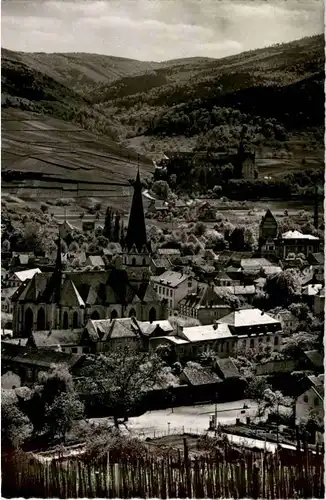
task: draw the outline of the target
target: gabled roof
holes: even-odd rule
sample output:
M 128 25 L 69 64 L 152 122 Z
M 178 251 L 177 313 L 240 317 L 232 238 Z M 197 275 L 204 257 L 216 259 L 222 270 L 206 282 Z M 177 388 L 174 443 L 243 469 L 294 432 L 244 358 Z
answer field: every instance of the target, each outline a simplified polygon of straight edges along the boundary
M 288 239 L 286 240 L 296 239 L 300 239 L 319 240 L 319 238 L 309 234 L 304 234 L 298 231 L 289 231 L 287 232 L 282 234 L 282 239 Z
M 216 324 L 214 325 L 205 325 L 189 327 L 183 327 L 180 337 L 191 342 L 209 341 L 229 338 L 233 336 L 227 325 L 223 324 Z
M 191 277 L 190 275 L 170 270 L 169 270 L 158 276 L 154 276 L 152 279 L 155 283 L 164 285 L 166 286 L 167 285 L 174 288 L 178 286 L 186 280 Z
M 320 265 L 323 266 L 325 261 L 325 257 L 323 253 L 322 252 L 318 252 L 316 253 L 310 253 L 308 256 L 308 261 L 314 264 Z
M 159 255 L 170 256 L 170 255 L 175 256 L 180 256 L 181 254 L 180 250 L 176 248 L 160 248 L 157 250 L 157 254 Z
M 99 255 L 89 255 L 87 260 L 90 262 L 90 265 L 96 267 L 94 266 L 101 267 L 105 267 L 105 264 L 101 256 Z
M 41 368 L 49 368 L 54 363 L 62 363 L 67 364 L 70 369 L 85 358 L 85 355 L 70 354 L 56 351 L 49 349 L 35 349 L 27 347 L 13 346 L 14 345 L 9 346 L 2 343 L 1 348 L 1 356 L 3 360 L 10 361 L 13 363 L 21 364 L 31 366 L 37 366 Z
M 76 330 L 53 330 L 50 332 L 41 332 L 39 331 L 32 334 L 31 342 L 28 342 L 28 345 L 34 345 L 38 348 L 47 347 L 52 347 L 68 345 L 79 345 L 82 335 L 82 329 Z
M 168 334 L 174 331 L 174 329 L 168 320 L 158 320 L 153 322 L 145 321 L 138 321 L 139 328 L 140 328 L 143 334 L 148 335 L 149 335 L 158 328 L 160 328 L 164 333 Z
M 194 308 L 198 309 L 203 308 L 220 306 L 225 307 L 225 303 L 224 302 L 219 295 L 215 292 L 213 288 L 206 284 L 202 284 L 197 287 L 197 289 L 190 293 L 179 302 L 179 305 L 184 306 L 190 308 Z
M 308 285 L 303 287 L 302 290 L 302 295 L 313 296 L 318 295 L 321 290 L 322 290 L 323 286 L 322 284 L 310 284 Z
M 223 358 L 225 359 L 220 359 L 216 360 L 216 365 L 222 374 L 223 375 L 223 379 L 226 379 L 235 377 L 239 377 L 240 375 L 238 368 L 237 368 L 232 359 L 228 358 Z
M 221 382 L 221 380 L 215 373 L 208 369 L 191 365 L 185 367 L 181 374 L 187 379 L 190 385 L 196 386 L 214 384 Z
M 92 320 L 90 319 L 85 327 L 89 335 L 91 340 L 95 341 L 107 341 L 114 338 L 132 338 L 139 337 L 140 333 L 140 329 L 137 320 L 134 318 L 117 318 L 112 320 L 107 319 L 101 320 Z
M 241 263 L 240 264 L 243 269 L 254 268 L 258 268 L 258 269 L 266 267 L 273 266 L 271 262 L 264 258 L 244 258 L 246 259 L 241 259 Z
M 226 316 L 218 320 L 217 323 L 221 323 L 225 324 L 229 326 L 237 327 L 241 327 L 259 325 L 267 325 L 271 324 L 280 323 L 278 321 L 270 316 L 259 309 L 255 308 L 256 309 L 243 309 L 232 312 Z
M 324 360 L 322 355 L 319 351 L 315 350 L 309 350 L 304 352 L 305 355 L 313 365 L 319 368 L 322 368 L 324 365 Z
M 33 268 L 35 269 L 31 269 L 22 271 L 15 272 L 14 275 L 22 282 L 24 282 L 26 280 L 30 279 L 37 273 L 41 273 L 42 271 L 38 268 Z
M 11 298 L 18 289 L 18 287 L 11 287 L 7 288 L 1 288 L 1 298 Z

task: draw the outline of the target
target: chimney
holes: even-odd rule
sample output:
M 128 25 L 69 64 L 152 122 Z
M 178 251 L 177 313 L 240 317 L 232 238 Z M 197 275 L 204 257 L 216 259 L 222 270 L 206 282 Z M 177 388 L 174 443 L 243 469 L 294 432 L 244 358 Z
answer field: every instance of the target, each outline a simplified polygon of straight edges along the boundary
M 263 316 L 265 312 L 264 311 L 263 309 L 261 312 L 261 316 Z

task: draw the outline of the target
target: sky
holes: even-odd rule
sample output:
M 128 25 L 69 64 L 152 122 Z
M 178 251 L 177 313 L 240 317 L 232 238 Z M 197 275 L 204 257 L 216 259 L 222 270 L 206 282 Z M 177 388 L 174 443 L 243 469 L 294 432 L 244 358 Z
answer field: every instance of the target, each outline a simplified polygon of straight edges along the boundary
M 29 52 L 88 52 L 151 61 L 158 61 L 197 56 L 219 58 L 238 53 L 243 51 L 289 41 L 316 34 L 322 33 L 324 28 L 324 0 L 1 0 L 1 29 L 2 47 L 13 50 Z

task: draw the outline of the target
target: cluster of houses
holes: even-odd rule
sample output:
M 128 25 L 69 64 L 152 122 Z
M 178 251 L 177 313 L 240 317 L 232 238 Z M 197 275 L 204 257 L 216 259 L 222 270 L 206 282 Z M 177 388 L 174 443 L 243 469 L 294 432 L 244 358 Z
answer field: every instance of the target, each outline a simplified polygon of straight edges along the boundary
M 283 338 L 294 330 L 296 319 L 287 311 L 279 311 L 272 315 L 250 305 L 257 292 L 263 289 L 267 278 L 278 274 L 292 265 L 298 254 L 303 255 L 305 260 L 300 288 L 297 292 L 301 301 L 307 301 L 317 317 L 324 315 L 324 265 L 320 238 L 291 231 L 279 236 L 276 220 L 268 209 L 260 224 L 260 253 L 223 251 L 213 256 L 214 267 L 208 274 L 181 257 L 179 248 L 160 248 L 153 254 L 147 238 L 142 198 L 142 186 L 138 172 L 136 179 L 125 245 L 113 260 L 113 255 L 86 256 L 85 262 L 91 267 L 82 271 L 64 271 L 59 239 L 69 233 L 69 225 L 60 228 L 58 249 L 53 267 L 31 267 L 29 258 L 15 254 L 7 270 L 2 269 L 2 312 L 13 316 L 3 330 L 11 330 L 11 335 L 3 335 L 2 348 L 2 384 L 10 387 L 34 383 L 39 372 L 56 362 L 66 362 L 72 371 L 78 369 L 88 353 L 108 352 L 118 346 L 154 351 L 160 346 L 166 346 L 175 361 L 185 362 L 198 359 L 201 354 L 213 350 L 235 378 L 239 375 L 229 358 L 250 350 L 258 352 L 263 348 L 269 348 L 270 352 L 280 350 Z M 315 400 L 324 396 L 317 378 L 311 379 L 298 401 Z M 242 298 L 247 307 L 237 308 L 227 297 Z M 185 369 L 182 381 L 197 378 Z M 211 373 L 211 384 L 216 384 L 216 377 Z M 207 372 L 197 379 L 208 380 Z

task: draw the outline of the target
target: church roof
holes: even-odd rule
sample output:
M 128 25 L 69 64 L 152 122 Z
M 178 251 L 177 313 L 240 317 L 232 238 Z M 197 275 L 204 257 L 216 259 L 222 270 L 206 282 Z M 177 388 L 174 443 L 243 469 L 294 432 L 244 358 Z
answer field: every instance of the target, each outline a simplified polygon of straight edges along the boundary
M 94 320 L 90 319 L 86 325 L 86 329 L 92 341 L 106 341 L 110 339 L 117 338 L 123 338 L 138 337 L 140 333 L 140 329 L 137 320 L 134 318 L 119 318 L 111 320 L 110 319 Z

